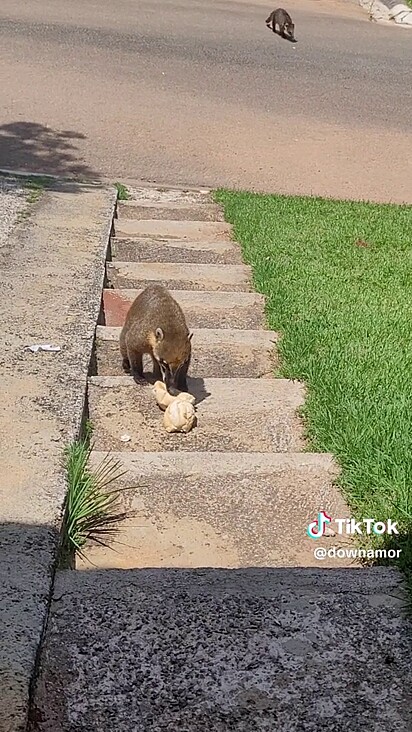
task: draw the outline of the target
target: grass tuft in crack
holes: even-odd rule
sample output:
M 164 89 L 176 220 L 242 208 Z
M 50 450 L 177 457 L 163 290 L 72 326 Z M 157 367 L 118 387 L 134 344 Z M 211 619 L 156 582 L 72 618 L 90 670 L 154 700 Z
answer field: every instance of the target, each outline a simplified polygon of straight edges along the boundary
M 126 473 L 120 471 L 121 463 L 107 455 L 93 471 L 89 465 L 89 458 L 94 446 L 89 441 L 90 427 L 85 438 L 71 444 L 65 451 L 65 465 L 67 473 L 68 490 L 66 499 L 65 516 L 63 524 L 62 553 L 63 562 L 69 563 L 76 553 L 86 559 L 85 548 L 86 544 L 95 543 L 108 547 L 118 533 L 119 525 L 129 515 L 122 508 L 120 496 L 126 489 L 111 489 L 112 484 Z
M 125 201 L 130 199 L 131 197 L 127 187 L 123 184 L 119 182 L 117 182 L 114 184 L 117 190 L 117 199 L 121 201 Z
M 29 191 L 27 201 L 31 204 L 36 202 L 40 197 L 43 191 L 49 187 L 52 183 L 52 179 L 44 177 L 38 176 L 27 178 L 24 184 L 26 189 Z
M 54 180 L 51 178 L 39 176 L 23 177 L 22 185 L 26 192 L 26 201 L 27 205 L 20 213 L 18 217 L 18 223 L 22 223 L 31 216 L 32 212 L 31 206 L 39 200 L 44 190 L 50 187 Z

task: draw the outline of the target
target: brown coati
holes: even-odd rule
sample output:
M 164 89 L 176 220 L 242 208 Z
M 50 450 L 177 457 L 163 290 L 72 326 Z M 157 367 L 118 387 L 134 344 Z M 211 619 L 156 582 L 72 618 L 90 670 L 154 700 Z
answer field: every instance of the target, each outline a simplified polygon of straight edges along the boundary
M 265 21 L 268 28 L 270 28 L 276 34 L 276 24 L 279 29 L 279 33 L 283 38 L 287 37 L 294 41 L 294 24 L 290 16 L 287 11 L 281 8 L 279 8 L 271 12 L 269 17 Z
M 174 395 L 180 391 L 187 391 L 187 374 L 191 357 L 191 338 L 182 309 L 167 290 L 161 285 L 154 284 L 149 286 L 136 297 L 127 314 L 120 336 L 120 350 L 123 360 L 123 369 L 132 374 L 136 381 L 143 380 L 143 354 L 150 354 L 153 361 L 153 372 L 155 380 L 162 380 L 170 393 Z

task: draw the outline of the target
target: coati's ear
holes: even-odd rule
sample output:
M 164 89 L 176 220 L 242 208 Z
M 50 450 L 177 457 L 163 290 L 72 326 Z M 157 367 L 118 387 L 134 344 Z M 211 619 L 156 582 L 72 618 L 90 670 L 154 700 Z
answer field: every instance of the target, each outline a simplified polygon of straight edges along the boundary
M 190 342 L 193 336 L 193 332 L 189 334 L 188 339 Z
M 157 328 L 155 332 L 155 336 L 157 341 L 159 342 L 163 340 L 164 338 L 164 334 L 162 329 L 161 328 Z

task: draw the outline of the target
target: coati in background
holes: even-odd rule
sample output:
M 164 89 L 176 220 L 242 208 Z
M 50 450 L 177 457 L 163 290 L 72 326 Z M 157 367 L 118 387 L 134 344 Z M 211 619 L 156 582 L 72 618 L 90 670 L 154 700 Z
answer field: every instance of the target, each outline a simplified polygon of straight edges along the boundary
M 287 37 L 292 40 L 294 40 L 294 24 L 290 16 L 287 11 L 281 8 L 279 8 L 271 12 L 269 17 L 265 21 L 268 28 L 270 28 L 276 34 L 276 24 L 279 29 L 279 33 L 283 38 Z
M 155 380 L 163 380 L 170 394 L 175 395 L 180 391 L 187 391 L 187 374 L 191 357 L 191 338 L 182 309 L 163 285 L 150 285 L 136 297 L 127 314 L 120 336 L 120 350 L 123 360 L 123 369 L 131 373 L 136 380 L 143 380 L 143 354 L 150 354 L 153 361 L 153 371 Z

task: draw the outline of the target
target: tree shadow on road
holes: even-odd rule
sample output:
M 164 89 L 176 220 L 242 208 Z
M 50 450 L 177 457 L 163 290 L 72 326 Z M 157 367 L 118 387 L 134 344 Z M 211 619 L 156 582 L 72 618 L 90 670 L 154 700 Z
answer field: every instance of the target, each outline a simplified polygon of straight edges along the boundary
M 39 123 L 18 121 L 0 125 L 0 169 L 16 170 L 33 173 L 43 173 L 59 177 L 98 181 L 99 177 L 98 173 L 89 167 L 82 159 L 82 154 L 79 148 L 79 141 L 87 139 L 84 134 L 70 130 L 54 130 Z

